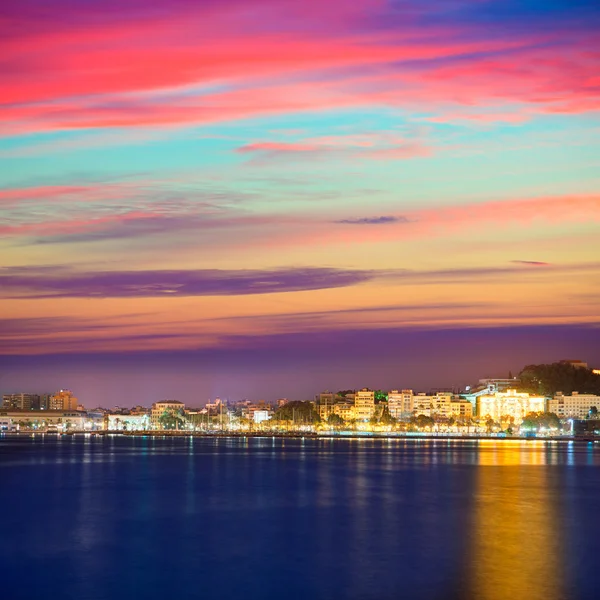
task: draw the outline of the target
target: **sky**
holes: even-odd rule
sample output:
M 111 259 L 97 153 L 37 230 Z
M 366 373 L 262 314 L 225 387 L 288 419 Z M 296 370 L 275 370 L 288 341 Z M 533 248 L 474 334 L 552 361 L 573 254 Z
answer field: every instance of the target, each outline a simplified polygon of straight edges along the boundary
M 0 392 L 72 390 L 86 406 L 147 404 L 169 397 L 197 406 L 212 398 L 308 398 L 325 389 L 464 386 L 486 376 L 503 376 L 528 364 L 577 357 L 600 367 L 600 6 L 595 1 L 483 0 L 304 0 L 128 0 L 21 0 L 2 5 L 0 24 Z

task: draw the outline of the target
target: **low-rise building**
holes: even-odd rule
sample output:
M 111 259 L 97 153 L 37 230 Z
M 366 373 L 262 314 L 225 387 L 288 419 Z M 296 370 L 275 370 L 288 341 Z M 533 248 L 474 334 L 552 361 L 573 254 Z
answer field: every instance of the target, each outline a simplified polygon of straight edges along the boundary
M 554 413 L 561 418 L 568 418 L 583 419 L 587 418 L 593 406 L 600 412 L 600 396 L 592 394 L 581 394 L 574 392 L 570 395 L 565 395 L 559 391 L 552 399 L 548 401 L 548 411 Z
M 28 429 L 40 431 L 46 431 L 50 429 L 55 429 L 58 431 L 85 431 L 93 428 L 89 420 L 86 412 L 76 411 L 37 411 L 29 410 L 25 411 L 9 410 L 0 409 L 0 419 L 5 420 L 10 420 L 13 426 L 19 429 Z
M 104 416 L 105 429 L 112 431 L 145 431 L 151 429 L 151 422 L 150 415 L 146 414 L 131 414 L 127 415 L 119 414 L 108 414 Z
M 162 429 L 161 418 L 165 413 L 176 413 L 182 415 L 185 408 L 185 404 L 176 400 L 166 400 L 157 402 L 152 405 L 150 418 L 151 428 L 157 430 Z
M 267 410 L 256 410 L 253 414 L 253 421 L 255 424 L 259 424 L 270 419 L 271 415 L 269 411 Z
M 353 403 L 345 401 L 335 403 L 334 407 L 334 413 L 345 421 L 352 421 L 356 419 L 355 412 L 355 408 Z

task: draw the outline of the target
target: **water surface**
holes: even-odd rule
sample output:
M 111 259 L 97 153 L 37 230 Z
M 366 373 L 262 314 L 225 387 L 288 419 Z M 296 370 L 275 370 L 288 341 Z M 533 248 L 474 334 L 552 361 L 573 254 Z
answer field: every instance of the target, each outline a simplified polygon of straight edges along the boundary
M 14 599 L 63 598 L 106 600 L 147 598 L 302 599 L 518 600 L 589 600 L 600 596 L 600 448 L 595 444 L 519 441 L 375 440 L 142 438 L 39 435 L 35 437 L 0 436 L 0 570 L 3 597 Z

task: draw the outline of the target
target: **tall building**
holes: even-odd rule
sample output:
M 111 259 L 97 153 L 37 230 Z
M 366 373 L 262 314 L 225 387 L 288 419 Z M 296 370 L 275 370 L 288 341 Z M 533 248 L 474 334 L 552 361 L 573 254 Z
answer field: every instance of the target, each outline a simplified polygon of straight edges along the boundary
M 70 390 L 60 390 L 60 391 L 50 396 L 48 404 L 48 410 L 77 410 L 78 400 Z
M 412 414 L 414 407 L 414 395 L 413 390 L 407 389 L 400 390 L 402 391 L 392 390 L 388 395 L 388 405 L 389 411 L 392 417 L 397 418 L 406 417 Z
M 514 389 L 510 389 L 505 392 L 495 392 L 491 394 L 482 395 L 477 398 L 477 416 L 484 418 L 491 418 L 496 421 L 514 419 L 515 424 L 520 424 L 527 413 L 534 412 L 544 412 L 546 409 L 546 398 L 538 396 L 532 396 L 526 392 L 518 392 Z
M 29 410 L 35 410 L 39 408 L 40 400 L 40 396 L 35 394 L 18 393 L 14 394 L 7 394 L 3 395 L 2 408 L 24 411 Z
M 567 418 L 584 419 L 589 415 L 589 411 L 594 407 L 600 411 L 600 396 L 591 394 L 581 394 L 574 392 L 569 396 L 559 392 L 552 399 L 548 401 L 548 411 L 554 413 L 561 418 Z
M 356 420 L 368 420 L 373 416 L 375 407 L 375 392 L 366 388 L 364 388 L 356 392 L 354 412 Z

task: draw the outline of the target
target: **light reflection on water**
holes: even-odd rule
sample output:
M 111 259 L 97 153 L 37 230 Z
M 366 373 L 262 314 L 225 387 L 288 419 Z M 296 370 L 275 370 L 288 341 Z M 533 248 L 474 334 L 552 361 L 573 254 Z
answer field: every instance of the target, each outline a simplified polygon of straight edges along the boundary
M 583 600 L 595 597 L 593 556 L 599 551 L 600 447 L 590 444 L 508 440 L 499 441 L 236 438 L 62 438 L 38 436 L 34 439 L 0 437 L 0 511 L 14 516 L 3 530 L 4 542 L 0 539 L 0 563 L 17 573 L 23 564 L 41 576 L 28 579 L 32 593 L 5 597 L 40 597 L 49 584 L 75 598 L 196 597 L 200 579 L 204 596 L 269 600 L 282 597 L 321 599 L 502 600 Z M 34 480 L 36 497 L 29 493 Z
M 472 598 L 484 600 L 500 600 L 522 597 L 525 593 L 530 600 L 553 600 L 566 599 L 564 565 L 564 541 L 561 537 L 560 516 L 557 494 L 548 469 L 536 467 L 556 463 L 556 452 L 547 452 L 545 446 L 530 446 L 525 453 L 521 445 L 494 446 L 493 452 L 480 452 L 479 457 L 482 468 L 476 470 L 472 516 L 472 526 L 469 532 L 472 546 L 469 564 L 469 589 Z

